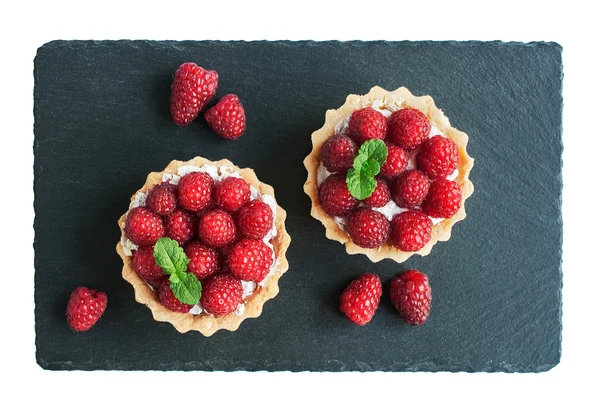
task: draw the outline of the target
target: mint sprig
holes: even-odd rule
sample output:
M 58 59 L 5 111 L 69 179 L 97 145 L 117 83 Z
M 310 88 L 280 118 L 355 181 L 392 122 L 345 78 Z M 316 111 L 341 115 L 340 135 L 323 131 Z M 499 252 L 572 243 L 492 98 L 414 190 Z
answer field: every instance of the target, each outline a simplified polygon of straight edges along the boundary
M 378 139 L 372 139 L 363 143 L 360 148 L 357 155 L 354 160 L 353 167 L 348 170 L 346 181 L 351 195 L 359 200 L 364 200 L 372 194 L 376 186 L 376 182 L 375 177 L 379 172 L 388 155 L 387 147 L 383 141 Z
M 169 275 L 170 287 L 173 293 L 178 300 L 185 304 L 192 305 L 196 304 L 200 300 L 202 288 L 201 283 L 193 273 L 186 271 L 189 260 L 185 254 L 183 248 L 180 247 L 176 241 L 166 237 L 163 237 L 157 241 L 154 247 L 154 258 L 157 264 L 161 267 L 165 274 Z

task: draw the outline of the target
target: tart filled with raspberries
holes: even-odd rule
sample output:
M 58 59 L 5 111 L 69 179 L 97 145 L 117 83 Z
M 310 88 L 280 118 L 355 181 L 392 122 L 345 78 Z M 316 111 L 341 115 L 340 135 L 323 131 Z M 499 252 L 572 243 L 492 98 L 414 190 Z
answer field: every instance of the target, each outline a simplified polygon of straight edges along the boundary
M 475 161 L 466 153 L 468 135 L 452 127 L 448 119 L 429 96 L 415 97 L 404 86 L 392 92 L 374 86 L 365 96 L 349 95 L 344 105 L 336 110 L 327 110 L 325 125 L 312 134 L 313 149 L 303 162 L 309 174 L 304 189 L 312 201 L 311 215 L 324 224 L 327 238 L 344 243 L 348 254 L 366 254 L 373 263 L 388 258 L 402 263 L 413 254 L 427 255 L 438 241 L 449 241 L 453 224 L 466 218 L 465 201 L 473 192 L 474 188 L 468 177 Z
M 290 240 L 285 228 L 286 212 L 276 203 L 272 187 L 260 182 L 251 169 L 240 169 L 227 160 L 213 162 L 199 157 L 186 162 L 172 161 L 163 172 L 153 172 L 148 175 L 145 185 L 132 196 L 129 209 L 118 221 L 122 236 L 116 248 L 124 263 L 122 275 L 134 288 L 136 300 L 150 308 L 155 320 L 170 322 L 180 333 L 195 330 L 208 337 L 220 329 L 235 331 L 244 319 L 259 317 L 265 302 L 279 294 L 278 280 L 288 269 L 286 253 Z

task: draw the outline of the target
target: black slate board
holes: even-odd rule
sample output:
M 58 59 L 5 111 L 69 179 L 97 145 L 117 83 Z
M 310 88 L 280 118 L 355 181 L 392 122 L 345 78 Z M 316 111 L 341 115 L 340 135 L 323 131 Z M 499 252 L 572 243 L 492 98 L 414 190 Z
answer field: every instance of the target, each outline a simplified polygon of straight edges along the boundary
M 545 371 L 559 363 L 561 347 L 561 249 L 562 243 L 561 182 L 561 47 L 555 43 L 445 42 L 58 42 L 42 45 L 35 59 L 35 314 L 37 361 L 45 369 L 225 370 L 404 371 Z M 121 261 L 113 249 L 120 236 L 116 220 L 127 209 L 129 196 L 142 185 L 148 172 L 160 170 L 172 159 L 188 160 L 197 154 L 212 159 L 228 158 L 241 167 L 253 167 L 260 179 L 274 186 L 279 202 L 288 212 L 287 226 L 293 241 L 288 253 L 291 269 L 280 281 L 281 293 L 267 304 L 260 319 L 246 320 L 235 333 L 221 331 L 207 339 L 196 332 L 180 335 L 170 324 L 154 322 L 148 309 L 134 301 L 132 287 L 121 278 Z M 454 227 L 451 241 L 437 244 L 429 257 L 414 257 L 402 265 L 387 261 L 372 265 L 364 256 L 347 256 L 341 245 L 326 239 L 321 224 L 309 216 L 310 201 L 301 188 L 307 175 L 301 162 L 311 149 L 310 134 L 323 124 L 325 110 L 340 107 L 348 93 L 365 94 L 374 84 L 392 90 L 405 85 L 417 95 L 431 94 L 453 124 L 470 135 L 469 152 L 476 160 L 472 176 L 476 191 L 466 204 L 468 218 Z M 218 96 L 235 92 L 243 100 L 248 118 L 248 133 L 236 142 L 221 140 L 200 120 L 180 129 L 171 122 L 168 111 L 169 88 L 174 70 L 184 61 L 193 61 L 220 72 Z M 386 283 L 399 271 L 416 267 L 429 275 L 433 289 L 433 309 L 428 323 L 418 327 L 404 326 L 386 296 L 371 324 L 361 328 L 348 323 L 337 310 L 337 298 L 348 281 L 368 270 L 379 274 Z M 83 283 L 107 291 L 110 304 L 101 321 L 87 333 L 71 333 L 63 316 L 70 290 Z

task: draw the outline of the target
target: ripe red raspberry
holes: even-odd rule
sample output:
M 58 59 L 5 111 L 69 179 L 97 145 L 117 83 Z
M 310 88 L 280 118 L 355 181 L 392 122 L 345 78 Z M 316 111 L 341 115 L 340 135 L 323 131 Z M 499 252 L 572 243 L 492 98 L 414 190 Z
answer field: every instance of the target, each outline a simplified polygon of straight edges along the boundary
M 419 250 L 425 246 L 431 239 L 431 233 L 433 225 L 431 219 L 425 214 L 419 211 L 407 211 L 399 214 L 395 215 L 391 222 L 391 233 L 390 238 L 393 245 L 403 251 L 410 252 L 414 252 Z
M 349 214 L 346 227 L 349 235 L 354 243 L 359 246 L 365 248 L 376 248 L 385 243 L 389 236 L 390 232 L 390 224 L 383 214 L 374 210 L 366 208 L 358 208 Z
M 182 210 L 177 210 L 166 217 L 165 228 L 166 226 L 166 236 L 176 241 L 181 246 L 194 237 L 197 231 L 197 222 L 196 218 L 192 213 Z
M 209 277 L 203 282 L 202 296 L 200 302 L 203 309 L 207 312 L 216 316 L 226 315 L 234 312 L 242 301 L 243 291 L 241 280 L 230 274 L 217 274 Z
M 243 280 L 261 282 L 267 275 L 274 260 L 274 255 L 273 250 L 260 240 L 248 239 L 242 239 L 231 247 L 227 257 L 227 266 L 232 274 Z
M 440 178 L 444 178 L 453 173 L 458 168 L 459 154 L 457 145 L 451 140 L 440 135 L 436 135 L 424 142 L 417 155 L 417 162 L 418 168 L 426 173 L 431 179 Z
M 191 62 L 188 62 L 181 65 L 176 72 L 171 87 L 170 110 L 173 121 L 180 126 L 186 125 L 196 118 L 201 110 L 211 98 L 215 95 L 218 84 L 218 75 L 216 71 L 208 71 Z
M 431 126 L 428 119 L 421 111 L 414 109 L 401 109 L 396 111 L 389 117 L 388 124 L 389 136 L 394 144 L 407 150 L 412 150 L 424 142 L 427 138 L 431 130 Z
M 181 207 L 194 212 L 200 211 L 206 207 L 211 203 L 211 199 L 214 183 L 213 179 L 207 173 L 201 172 L 193 172 L 181 177 L 178 186 L 178 202 Z
M 223 247 L 232 243 L 235 239 L 237 234 L 234 220 L 232 216 L 223 210 L 215 209 L 204 214 L 199 217 L 199 224 L 198 235 L 205 244 L 211 247 Z
M 219 267 L 219 256 L 216 250 L 207 247 L 203 245 L 198 241 L 191 241 L 186 244 L 183 250 L 190 261 L 187 267 L 187 271 L 191 272 L 200 280 L 202 280 L 216 272 Z
M 260 240 L 263 239 L 272 228 L 274 216 L 271 207 L 267 204 L 259 200 L 253 200 L 243 205 L 237 215 L 237 225 L 241 234 L 247 238 Z
M 235 177 L 227 177 L 215 186 L 213 194 L 216 204 L 227 212 L 235 212 L 243 205 L 250 200 L 251 192 L 250 186 L 243 179 Z
M 348 135 L 359 145 L 370 139 L 377 139 L 384 140 L 387 134 L 388 126 L 386 117 L 381 113 L 370 107 L 366 107 L 355 111 L 351 115 L 348 125 Z
M 144 207 L 137 207 L 130 210 L 127 216 L 124 229 L 124 232 L 127 238 L 133 243 L 139 246 L 145 246 L 152 245 L 159 239 L 165 235 L 165 230 L 162 219 L 160 217 Z
M 363 201 L 366 206 L 376 208 L 385 206 L 390 200 L 390 192 L 388 187 L 386 183 L 382 179 L 376 178 L 377 185 L 373 193 Z
M 148 194 L 146 202 L 146 207 L 158 215 L 163 216 L 170 214 L 177 208 L 177 200 L 176 196 L 177 190 L 177 186 L 166 182 L 161 183 L 161 184 L 154 186 Z
M 430 180 L 424 173 L 418 170 L 407 170 L 399 176 L 392 185 L 392 198 L 399 207 L 408 208 L 414 208 L 421 204 L 427 195 L 430 187 Z
M 141 246 L 133 254 L 133 258 L 132 260 L 133 266 L 139 276 L 144 280 L 150 283 L 155 283 L 165 277 L 165 274 L 161 267 L 155 262 L 154 255 L 154 246 Z
M 456 182 L 447 180 L 442 178 L 443 179 L 437 179 L 432 182 L 427 196 L 422 205 L 423 211 L 430 216 L 436 218 L 451 218 L 460 208 L 462 199 L 462 195 L 459 186 Z
M 390 179 L 402 173 L 406 169 L 408 162 L 409 157 L 407 151 L 401 148 L 390 143 L 386 143 L 388 151 L 388 155 L 385 162 L 381 167 L 379 175 L 383 178 Z
M 100 318 L 104 312 L 107 306 L 107 296 L 105 292 L 100 292 L 96 289 L 89 289 L 85 287 L 78 287 L 72 292 L 67 306 L 66 317 L 68 325 L 75 331 L 86 331 L 92 327 Z
M 432 296 L 428 276 L 416 270 L 409 270 L 392 279 L 390 293 L 391 301 L 400 313 L 402 318 L 407 324 L 414 325 L 423 324 L 427 319 L 430 312 Z
M 168 309 L 175 312 L 186 313 L 190 311 L 194 306 L 183 303 L 176 298 L 172 291 L 170 287 L 170 282 L 168 278 L 164 278 L 161 282 L 158 288 L 158 295 L 160 303 Z
M 360 277 L 349 284 L 342 293 L 340 299 L 340 311 L 345 314 L 348 320 L 360 326 L 363 326 L 370 322 L 378 307 L 382 294 L 382 285 L 378 276 L 369 273 L 365 273 Z
M 228 94 L 219 100 L 217 104 L 205 112 L 204 117 L 210 127 L 221 136 L 227 139 L 237 139 L 243 134 L 246 128 L 246 119 L 244 109 L 237 96 L 233 94 Z
M 321 206 L 325 212 L 331 216 L 343 216 L 358 205 L 358 200 L 351 195 L 346 183 L 346 175 L 337 173 L 339 174 L 331 174 L 321 185 L 319 188 L 319 199 Z
M 322 163 L 329 172 L 342 172 L 346 171 L 353 166 L 353 161 L 357 154 L 358 150 L 356 145 L 350 137 L 343 135 L 334 135 L 326 141 L 322 147 L 320 155 Z

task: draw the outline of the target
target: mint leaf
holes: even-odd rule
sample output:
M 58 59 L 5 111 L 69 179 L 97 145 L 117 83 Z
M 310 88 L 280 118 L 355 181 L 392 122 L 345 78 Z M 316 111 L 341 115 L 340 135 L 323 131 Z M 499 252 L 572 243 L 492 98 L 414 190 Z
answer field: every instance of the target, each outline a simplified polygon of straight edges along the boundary
M 170 281 L 170 287 L 176 298 L 184 304 L 193 305 L 197 304 L 200 299 L 202 287 L 200 282 L 195 275 L 190 272 L 179 272 L 179 271 L 169 277 Z
M 166 274 L 171 275 L 177 272 L 182 272 L 186 270 L 189 260 L 185 254 L 183 248 L 180 247 L 176 241 L 166 237 L 162 237 L 157 241 L 154 247 L 154 258 L 156 262 L 163 270 Z
M 372 194 L 376 186 L 376 181 L 374 177 L 380 172 L 381 166 L 386 161 L 388 150 L 383 140 L 373 139 L 364 143 L 360 148 L 358 153 L 353 162 L 353 167 L 348 172 L 346 182 L 351 195 L 359 200 L 364 200 Z

